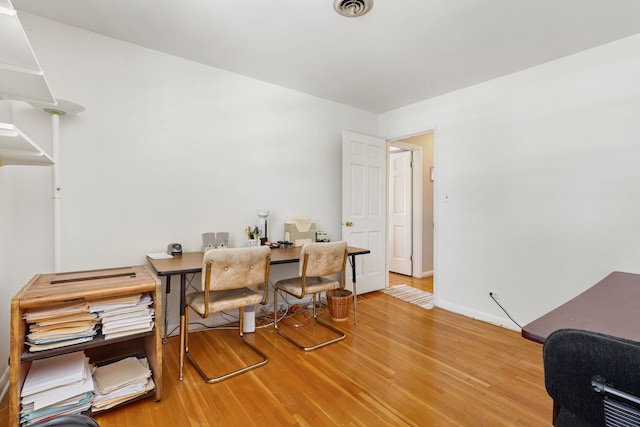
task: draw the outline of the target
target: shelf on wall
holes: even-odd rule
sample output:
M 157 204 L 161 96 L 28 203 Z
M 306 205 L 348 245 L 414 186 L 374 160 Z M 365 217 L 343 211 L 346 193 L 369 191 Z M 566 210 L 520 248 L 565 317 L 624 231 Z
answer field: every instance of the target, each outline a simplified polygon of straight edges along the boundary
M 9 0 L 0 0 L 0 98 L 51 103 L 55 106 L 56 101 L 47 83 L 33 50 L 15 10 Z
M 46 103 L 55 106 L 56 101 L 45 79 L 36 57 L 16 12 L 12 5 L 10 0 L 0 0 L 0 99 L 17 100 Z M 0 166 L 9 165 L 54 165 L 54 160 L 13 124 L 0 122 Z
M 15 125 L 6 123 L 0 123 L 0 166 L 9 165 L 54 165 L 53 159 L 39 147 L 26 135 L 21 131 Z

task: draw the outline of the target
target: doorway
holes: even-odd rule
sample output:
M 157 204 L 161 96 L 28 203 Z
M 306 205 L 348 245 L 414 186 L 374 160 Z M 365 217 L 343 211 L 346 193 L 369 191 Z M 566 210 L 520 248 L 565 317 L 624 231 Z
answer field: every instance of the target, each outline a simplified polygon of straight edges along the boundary
M 412 223 L 413 217 L 413 197 L 412 193 L 413 183 L 413 151 L 390 145 L 389 149 L 388 186 L 388 215 L 389 271 L 407 276 L 413 276 L 413 227 Z
M 416 278 L 433 277 L 434 271 L 434 132 L 428 132 L 390 141 L 389 142 L 388 195 L 388 259 L 389 271 Z

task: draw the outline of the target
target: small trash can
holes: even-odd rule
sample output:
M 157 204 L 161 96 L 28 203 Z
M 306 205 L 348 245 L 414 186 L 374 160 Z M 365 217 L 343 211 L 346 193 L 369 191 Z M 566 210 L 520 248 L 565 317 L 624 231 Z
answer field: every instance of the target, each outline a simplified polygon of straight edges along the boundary
M 334 290 L 326 291 L 327 303 L 332 320 L 341 321 L 347 320 L 350 312 L 352 301 L 352 292 L 345 289 L 338 289 Z

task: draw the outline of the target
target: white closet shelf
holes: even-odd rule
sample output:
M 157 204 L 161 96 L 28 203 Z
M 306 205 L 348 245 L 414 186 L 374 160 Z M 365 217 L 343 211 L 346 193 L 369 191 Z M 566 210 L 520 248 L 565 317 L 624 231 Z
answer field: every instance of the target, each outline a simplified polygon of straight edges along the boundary
M 38 165 L 45 166 L 54 164 L 53 159 L 39 147 L 26 135 L 19 129 L 15 125 L 6 123 L 0 123 L 0 166 L 11 165 Z
M 48 86 L 25 32 L 12 5 L 10 0 L 0 0 L 0 99 L 32 101 L 48 103 L 55 107 L 56 101 Z M 53 165 L 55 161 L 14 125 L 0 122 L 0 166 L 9 165 Z
M 0 0 L 0 98 L 22 100 L 29 102 L 34 101 L 55 104 L 56 100 L 49 87 L 29 41 L 16 12 L 9 0 Z

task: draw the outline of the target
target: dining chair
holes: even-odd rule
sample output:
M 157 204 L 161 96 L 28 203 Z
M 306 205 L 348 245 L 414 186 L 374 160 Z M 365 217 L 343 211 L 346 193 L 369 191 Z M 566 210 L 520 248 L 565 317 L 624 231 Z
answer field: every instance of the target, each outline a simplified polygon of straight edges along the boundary
M 263 365 L 268 362 L 268 358 L 264 353 L 251 343 L 245 340 L 243 329 L 243 311 L 245 307 L 266 304 L 268 300 L 268 283 L 271 253 L 270 248 L 266 246 L 258 247 L 213 249 L 209 250 L 203 255 L 203 262 L 201 284 L 201 291 L 190 293 L 185 296 L 185 314 L 186 318 L 184 332 L 181 329 L 181 342 L 184 353 L 207 383 L 216 383 Z M 209 377 L 195 360 L 189 348 L 189 308 L 203 318 L 207 318 L 211 314 L 228 310 L 239 309 L 239 334 L 241 341 L 253 350 L 262 360 L 216 377 Z M 183 366 L 180 365 L 180 379 L 183 374 Z M 206 333 L 215 333 L 215 331 L 210 331 Z
M 309 243 L 302 245 L 299 263 L 299 276 L 297 277 L 280 280 L 274 285 L 274 326 L 277 333 L 285 338 L 299 348 L 305 351 L 310 351 L 344 339 L 347 334 L 318 318 L 317 313 L 317 294 L 331 290 L 345 288 L 345 271 L 348 253 L 346 241 L 333 242 Z M 307 345 L 302 344 L 286 334 L 278 324 L 278 294 L 279 290 L 300 299 L 309 294 L 313 294 L 313 320 L 318 324 L 334 332 L 337 337 L 315 344 Z

